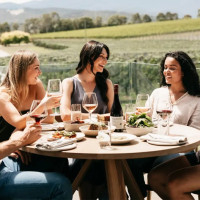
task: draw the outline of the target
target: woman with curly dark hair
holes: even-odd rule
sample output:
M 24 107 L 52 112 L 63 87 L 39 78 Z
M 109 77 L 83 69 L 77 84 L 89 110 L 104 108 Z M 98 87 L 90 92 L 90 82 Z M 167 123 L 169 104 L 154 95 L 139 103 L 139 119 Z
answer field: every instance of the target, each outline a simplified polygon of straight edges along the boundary
M 166 102 L 171 104 L 172 110 L 170 121 L 174 123 L 189 126 L 196 128 L 200 130 L 200 90 L 199 77 L 197 73 L 196 68 L 191 58 L 184 52 L 180 51 L 166 53 L 164 57 L 161 62 L 161 79 L 160 88 L 155 89 L 152 93 L 150 97 L 151 115 L 153 119 L 157 118 L 156 107 L 158 103 L 164 104 Z M 144 180 L 143 175 L 144 172 L 148 173 L 151 169 L 159 164 L 176 157 L 181 156 L 178 154 L 171 154 L 171 155 L 141 159 L 130 160 L 129 163 L 134 174 L 144 196 L 146 196 L 146 192 Z M 149 180 L 153 188 L 158 190 L 163 186 L 162 183 L 167 179 L 153 178 L 159 175 L 156 170 L 155 173 L 151 173 Z M 166 176 L 166 173 L 163 173 L 163 176 Z
M 113 101 L 114 95 L 113 86 L 112 81 L 108 79 L 109 75 L 108 71 L 105 68 L 108 59 L 110 54 L 109 49 L 105 44 L 92 40 L 84 45 L 80 53 L 80 60 L 76 69 L 77 73 L 74 77 L 64 79 L 62 83 L 63 87 L 63 96 L 61 100 L 61 110 L 62 120 L 65 121 L 70 120 L 71 111 L 70 113 L 71 104 L 81 104 L 82 102 L 83 96 L 85 92 L 95 92 L 97 96 L 98 102 L 98 106 L 93 113 L 103 114 L 110 112 Z M 83 113 L 88 113 L 82 106 L 81 111 Z M 90 116 L 87 114 L 83 114 L 84 118 Z

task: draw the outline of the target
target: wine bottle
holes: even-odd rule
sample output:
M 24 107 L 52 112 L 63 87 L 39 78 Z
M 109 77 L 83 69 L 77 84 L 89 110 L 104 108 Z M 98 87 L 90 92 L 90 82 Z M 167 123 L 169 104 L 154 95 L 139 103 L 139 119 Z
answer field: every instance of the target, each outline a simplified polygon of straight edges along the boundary
M 114 84 L 114 100 L 111 110 L 110 117 L 111 125 L 116 127 L 115 132 L 123 132 L 123 112 L 120 102 L 118 92 L 119 85 L 118 84 Z

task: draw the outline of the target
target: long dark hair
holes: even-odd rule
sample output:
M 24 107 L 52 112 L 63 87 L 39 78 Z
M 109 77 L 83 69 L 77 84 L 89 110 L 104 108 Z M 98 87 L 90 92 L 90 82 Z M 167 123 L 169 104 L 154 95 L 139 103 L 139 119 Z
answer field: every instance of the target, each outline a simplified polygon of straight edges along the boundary
M 91 40 L 84 45 L 80 53 L 80 60 L 76 69 L 77 73 L 78 74 L 82 72 L 86 67 L 88 63 L 91 65 L 91 70 L 93 73 L 94 63 L 95 61 L 99 56 L 102 52 L 103 48 L 106 50 L 107 54 L 107 60 L 109 59 L 110 53 L 109 48 L 104 44 L 97 41 Z M 106 81 L 106 80 L 109 76 L 109 72 L 104 68 L 102 73 L 96 73 L 95 78 L 97 87 L 98 87 L 103 100 L 106 104 L 108 103 L 108 99 L 106 94 L 108 89 L 108 87 Z
M 160 70 L 161 76 L 161 81 L 160 86 L 164 86 L 168 85 L 166 82 L 163 72 L 164 70 L 165 61 L 167 57 L 171 57 L 175 59 L 179 63 L 181 67 L 181 72 L 182 70 L 183 74 L 182 80 L 184 88 L 187 90 L 188 94 L 195 96 L 200 96 L 200 88 L 199 77 L 195 66 L 192 60 L 185 52 L 181 51 L 177 51 L 173 52 L 167 52 L 161 62 L 161 72 Z

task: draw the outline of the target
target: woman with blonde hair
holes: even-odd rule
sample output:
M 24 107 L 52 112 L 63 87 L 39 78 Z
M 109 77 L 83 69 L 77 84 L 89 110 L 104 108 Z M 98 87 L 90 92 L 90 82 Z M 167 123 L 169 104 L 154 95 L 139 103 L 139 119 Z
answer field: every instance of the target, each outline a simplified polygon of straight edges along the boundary
M 42 83 L 38 78 L 41 73 L 39 61 L 36 54 L 28 51 L 19 50 L 11 57 L 6 75 L 3 81 L 0 86 L 0 102 L 2 106 L 0 112 L 0 142 L 8 139 L 15 128 L 19 129 L 23 129 L 26 125 L 26 119 L 28 110 L 29 111 L 31 104 L 34 99 L 42 100 L 41 107 L 46 103 L 49 113 L 52 113 L 51 109 L 55 107 L 59 106 L 59 102 L 61 97 L 46 97 L 44 87 Z M 44 120 L 49 123 L 53 123 L 54 117 L 49 116 Z
M 40 111 L 43 112 L 45 103 L 49 114 L 52 113 L 52 108 L 60 106 L 60 100 L 61 96 L 47 96 L 43 85 L 39 78 L 38 78 L 41 74 L 40 63 L 36 54 L 28 51 L 22 50 L 18 51 L 11 57 L 6 75 L 3 81 L 0 86 L 0 103 L 1 107 L 0 112 L 0 142 L 4 141 L 9 139 L 12 133 L 16 129 L 24 129 L 26 125 L 27 112 L 28 112 L 31 106 L 33 100 L 41 100 L 40 107 Z M 49 172 L 53 171 L 60 172 L 64 172 L 63 169 L 68 166 L 68 160 L 64 159 L 51 157 L 41 156 L 34 154 L 28 155 L 23 153 L 19 151 L 12 154 L 12 158 L 7 159 L 4 163 L 6 166 L 10 166 L 10 162 L 18 162 L 20 165 L 20 170 L 25 171 L 38 171 Z M 55 117 L 49 116 L 43 121 L 49 123 L 53 123 Z

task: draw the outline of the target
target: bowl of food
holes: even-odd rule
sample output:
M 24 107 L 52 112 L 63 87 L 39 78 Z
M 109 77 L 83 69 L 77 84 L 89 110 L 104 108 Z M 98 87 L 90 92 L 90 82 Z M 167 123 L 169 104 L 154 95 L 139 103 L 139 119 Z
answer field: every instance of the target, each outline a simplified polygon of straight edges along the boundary
M 141 136 L 146 134 L 152 132 L 154 128 L 154 126 L 151 119 L 146 113 L 141 113 L 143 114 L 135 115 L 137 114 L 132 114 L 129 118 L 129 119 L 126 124 L 126 129 L 127 133 L 133 134 L 137 136 Z
M 74 122 L 70 121 L 66 121 L 65 123 L 64 121 L 64 128 L 65 130 L 70 132 L 71 131 L 75 131 L 79 132 L 80 131 L 79 128 L 80 127 L 87 124 L 88 123 L 86 123 L 83 121 L 72 121 Z

